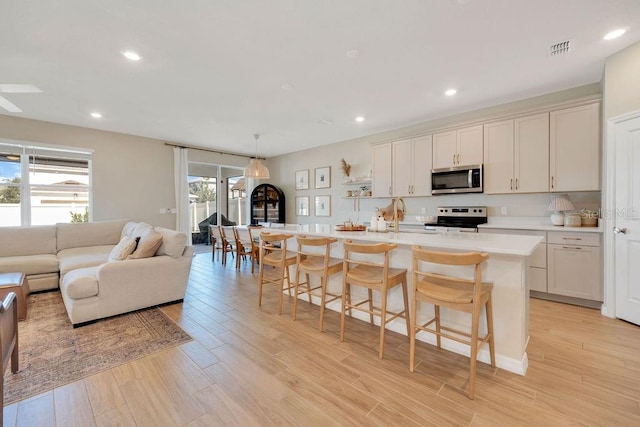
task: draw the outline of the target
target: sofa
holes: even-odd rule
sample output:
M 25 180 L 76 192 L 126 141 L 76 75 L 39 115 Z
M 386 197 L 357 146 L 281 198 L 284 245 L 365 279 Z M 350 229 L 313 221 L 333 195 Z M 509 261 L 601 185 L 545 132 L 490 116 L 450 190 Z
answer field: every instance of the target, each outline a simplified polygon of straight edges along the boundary
M 29 281 L 31 292 L 41 291 L 59 288 L 71 323 L 75 326 L 95 320 L 165 303 L 182 300 L 185 294 L 193 255 L 193 247 L 187 245 L 186 235 L 166 228 L 125 220 L 114 220 L 101 222 L 61 224 L 46 226 L 14 227 L 0 227 L 0 272 L 23 272 Z

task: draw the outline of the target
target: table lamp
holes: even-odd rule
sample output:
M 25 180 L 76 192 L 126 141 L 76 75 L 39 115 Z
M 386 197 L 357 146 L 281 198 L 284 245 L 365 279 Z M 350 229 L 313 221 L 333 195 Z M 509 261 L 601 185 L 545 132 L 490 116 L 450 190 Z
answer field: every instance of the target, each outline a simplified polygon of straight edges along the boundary
M 553 225 L 558 226 L 562 226 L 564 223 L 564 211 L 568 211 L 576 209 L 575 207 L 569 198 L 568 194 L 562 194 L 553 198 L 548 206 L 547 211 L 553 212 L 551 215 L 551 221 Z

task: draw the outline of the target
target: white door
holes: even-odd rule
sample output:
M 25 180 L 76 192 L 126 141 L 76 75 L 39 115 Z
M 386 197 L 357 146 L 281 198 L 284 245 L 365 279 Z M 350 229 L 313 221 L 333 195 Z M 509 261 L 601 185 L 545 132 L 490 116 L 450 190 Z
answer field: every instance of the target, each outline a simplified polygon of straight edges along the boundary
M 640 325 L 640 261 L 640 205 L 640 150 L 640 116 L 616 125 L 615 142 L 616 157 L 615 180 L 615 215 L 613 219 L 615 239 L 616 316 L 627 321 Z

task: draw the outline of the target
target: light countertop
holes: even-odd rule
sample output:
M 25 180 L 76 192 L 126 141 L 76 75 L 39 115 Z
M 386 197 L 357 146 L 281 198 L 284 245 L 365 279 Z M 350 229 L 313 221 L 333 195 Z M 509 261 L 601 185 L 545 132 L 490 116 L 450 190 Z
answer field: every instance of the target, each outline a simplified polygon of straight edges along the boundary
M 521 256 L 528 256 L 532 254 L 538 244 L 542 241 L 542 237 L 536 236 L 521 236 L 493 234 L 453 232 L 430 234 L 407 232 L 389 232 L 385 233 L 365 231 L 352 232 L 336 231 L 334 225 L 326 224 L 308 224 L 306 225 L 289 225 L 273 228 L 296 234 L 303 234 L 334 237 L 340 239 L 350 239 L 362 241 L 396 243 L 400 245 L 416 245 L 428 247 L 468 251 L 477 251 L 498 254 Z
M 555 226 L 550 223 L 547 218 L 543 219 L 537 218 L 526 218 L 490 218 L 488 223 L 479 225 L 478 228 L 497 229 L 503 229 L 547 231 L 576 232 L 599 233 L 603 232 L 602 222 L 598 227 L 575 227 Z

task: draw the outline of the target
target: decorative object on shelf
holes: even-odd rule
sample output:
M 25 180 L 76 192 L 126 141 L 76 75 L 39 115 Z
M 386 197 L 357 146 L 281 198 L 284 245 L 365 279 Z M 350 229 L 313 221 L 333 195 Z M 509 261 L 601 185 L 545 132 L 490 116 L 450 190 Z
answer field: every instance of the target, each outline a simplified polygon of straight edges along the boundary
M 269 179 L 270 175 L 268 168 L 262 164 L 261 160 L 258 157 L 258 141 L 260 134 L 254 134 L 256 145 L 256 154 L 255 158 L 251 160 L 250 164 L 244 168 L 243 176 L 246 178 L 261 179 Z
M 328 167 L 323 167 L 315 168 L 315 189 L 326 188 L 331 188 L 331 166 L 326 166 Z
M 598 212 L 594 210 L 584 209 L 583 209 L 580 214 L 581 214 L 581 226 L 584 227 L 597 227 L 598 225 Z
M 301 216 L 309 216 L 309 197 L 307 196 L 303 196 L 301 197 L 296 197 L 296 215 Z
M 564 226 L 567 227 L 581 227 L 581 217 L 580 213 L 567 213 L 565 214 L 564 215 Z
M 331 216 L 331 196 L 327 195 L 323 195 L 321 196 L 315 196 L 315 216 Z
M 564 225 L 564 212 L 574 210 L 575 207 L 569 198 L 568 194 L 560 194 L 552 199 L 547 209 L 549 211 L 553 212 L 551 215 L 551 220 L 552 224 L 556 226 L 560 226 Z
M 306 170 L 302 170 L 298 171 L 295 172 L 295 186 L 296 190 L 305 190 L 309 189 L 309 171 L 307 168 Z
M 350 176 L 351 166 L 350 164 L 346 162 L 344 158 L 342 158 L 341 161 L 341 165 L 343 173 L 345 176 L 347 182 L 351 181 Z

